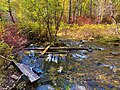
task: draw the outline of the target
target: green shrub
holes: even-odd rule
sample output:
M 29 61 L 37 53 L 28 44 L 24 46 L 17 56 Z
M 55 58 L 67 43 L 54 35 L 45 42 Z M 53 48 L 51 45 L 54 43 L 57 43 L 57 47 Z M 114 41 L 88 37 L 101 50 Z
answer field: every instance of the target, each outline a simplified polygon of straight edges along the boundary
M 6 57 L 9 57 L 11 54 L 12 48 L 9 47 L 8 44 L 4 43 L 5 42 L 0 42 L 0 55 L 2 55 Z M 4 63 L 5 65 L 5 59 L 4 61 L 1 57 L 0 60 L 0 68 Z

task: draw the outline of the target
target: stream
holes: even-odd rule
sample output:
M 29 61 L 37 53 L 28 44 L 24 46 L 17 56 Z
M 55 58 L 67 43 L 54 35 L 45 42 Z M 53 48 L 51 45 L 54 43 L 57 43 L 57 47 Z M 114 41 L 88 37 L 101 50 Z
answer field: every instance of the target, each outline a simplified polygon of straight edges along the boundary
M 88 52 L 84 50 L 72 51 L 70 52 L 70 56 L 67 57 L 69 57 L 64 64 L 59 64 L 59 66 L 63 66 L 63 72 L 65 72 L 62 76 L 61 74 L 57 76 L 57 86 L 62 87 L 62 89 L 65 88 L 65 89 L 69 87 L 70 89 L 71 90 L 119 90 L 120 88 L 120 66 L 119 46 L 114 46 L 114 45 L 110 43 L 106 44 L 104 44 L 97 42 L 90 42 L 83 40 L 85 41 L 63 41 L 67 44 L 66 45 L 71 47 L 74 46 L 88 47 L 92 49 L 93 50 L 92 52 Z M 65 64 L 67 65 L 64 65 Z
M 24 90 L 119 90 L 120 90 L 120 53 L 119 49 L 120 47 L 108 42 L 109 43 L 105 44 L 95 41 L 89 42 L 91 41 L 82 40 L 78 41 L 70 40 L 61 40 L 62 43 L 69 47 L 87 47 L 91 49 L 91 51 L 81 50 L 73 50 L 71 51 L 67 54 L 52 54 L 46 55 L 43 57 L 39 57 L 38 53 L 34 55 L 33 50 L 31 54 L 27 51 L 23 53 L 24 52 L 20 52 L 20 59 L 22 56 L 20 63 L 24 63 L 26 65 L 30 65 L 31 68 L 35 67 L 39 67 L 40 65 L 40 69 L 36 68 L 33 70 L 38 73 L 39 73 L 39 76 L 43 78 L 43 82 L 38 82 L 34 85 L 29 85 L 24 82 L 23 83 L 18 85 L 18 90 L 22 90 L 24 89 L 19 89 L 23 87 L 27 88 L 25 87 L 29 88 Z M 28 55 L 32 55 L 40 58 L 34 58 L 34 60 L 37 60 L 35 63 L 31 60 L 32 64 L 28 64 L 27 58 L 29 58 Z M 41 59 L 41 61 L 39 63 L 38 61 L 37 59 Z M 9 90 L 7 89 L 2 89 L 5 90 Z

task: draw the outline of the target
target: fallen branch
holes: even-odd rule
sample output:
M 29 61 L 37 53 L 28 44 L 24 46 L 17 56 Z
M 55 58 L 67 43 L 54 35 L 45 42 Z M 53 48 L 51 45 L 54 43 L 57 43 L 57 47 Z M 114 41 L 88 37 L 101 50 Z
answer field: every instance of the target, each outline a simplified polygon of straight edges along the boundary
M 85 50 L 90 51 L 90 49 L 88 48 L 76 47 L 52 47 L 48 48 L 48 51 L 59 50 L 69 50 L 67 51 L 74 50 Z M 45 48 L 25 48 L 25 50 L 45 50 Z

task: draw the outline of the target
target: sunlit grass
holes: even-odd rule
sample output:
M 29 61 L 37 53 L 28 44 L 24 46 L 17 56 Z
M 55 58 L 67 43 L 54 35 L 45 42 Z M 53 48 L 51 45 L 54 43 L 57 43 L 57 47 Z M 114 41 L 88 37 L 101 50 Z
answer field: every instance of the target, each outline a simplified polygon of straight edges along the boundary
M 103 24 L 87 24 L 83 26 L 79 26 L 75 24 L 73 25 L 66 25 L 68 26 L 64 25 L 64 27 L 62 24 L 62 27 L 59 33 L 58 32 L 58 36 L 65 37 L 63 38 L 76 39 L 85 39 L 89 40 L 90 39 L 105 40 L 107 41 L 108 39 L 108 41 L 116 38 L 119 38 L 120 37 L 119 33 L 117 36 L 116 33 L 116 25 L 112 24 L 105 24 L 107 25 Z M 120 28 L 117 29 L 120 30 Z

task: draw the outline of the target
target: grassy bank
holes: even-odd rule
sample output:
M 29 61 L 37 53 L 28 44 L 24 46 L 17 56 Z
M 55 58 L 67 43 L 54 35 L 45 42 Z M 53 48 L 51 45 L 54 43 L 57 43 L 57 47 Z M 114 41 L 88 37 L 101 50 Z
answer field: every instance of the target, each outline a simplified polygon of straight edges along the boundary
M 83 26 L 79 26 L 75 24 L 73 25 L 64 25 L 64 24 L 60 27 L 62 27 L 58 34 L 58 36 L 63 37 L 69 39 L 80 39 L 95 40 L 106 41 L 110 41 L 115 40 L 120 38 L 120 34 L 116 34 L 116 25 L 110 24 L 112 25 L 106 24 L 107 25 L 99 24 L 93 24 L 89 25 L 87 24 Z M 119 24 L 118 28 L 120 26 Z M 120 30 L 120 28 L 117 29 Z

